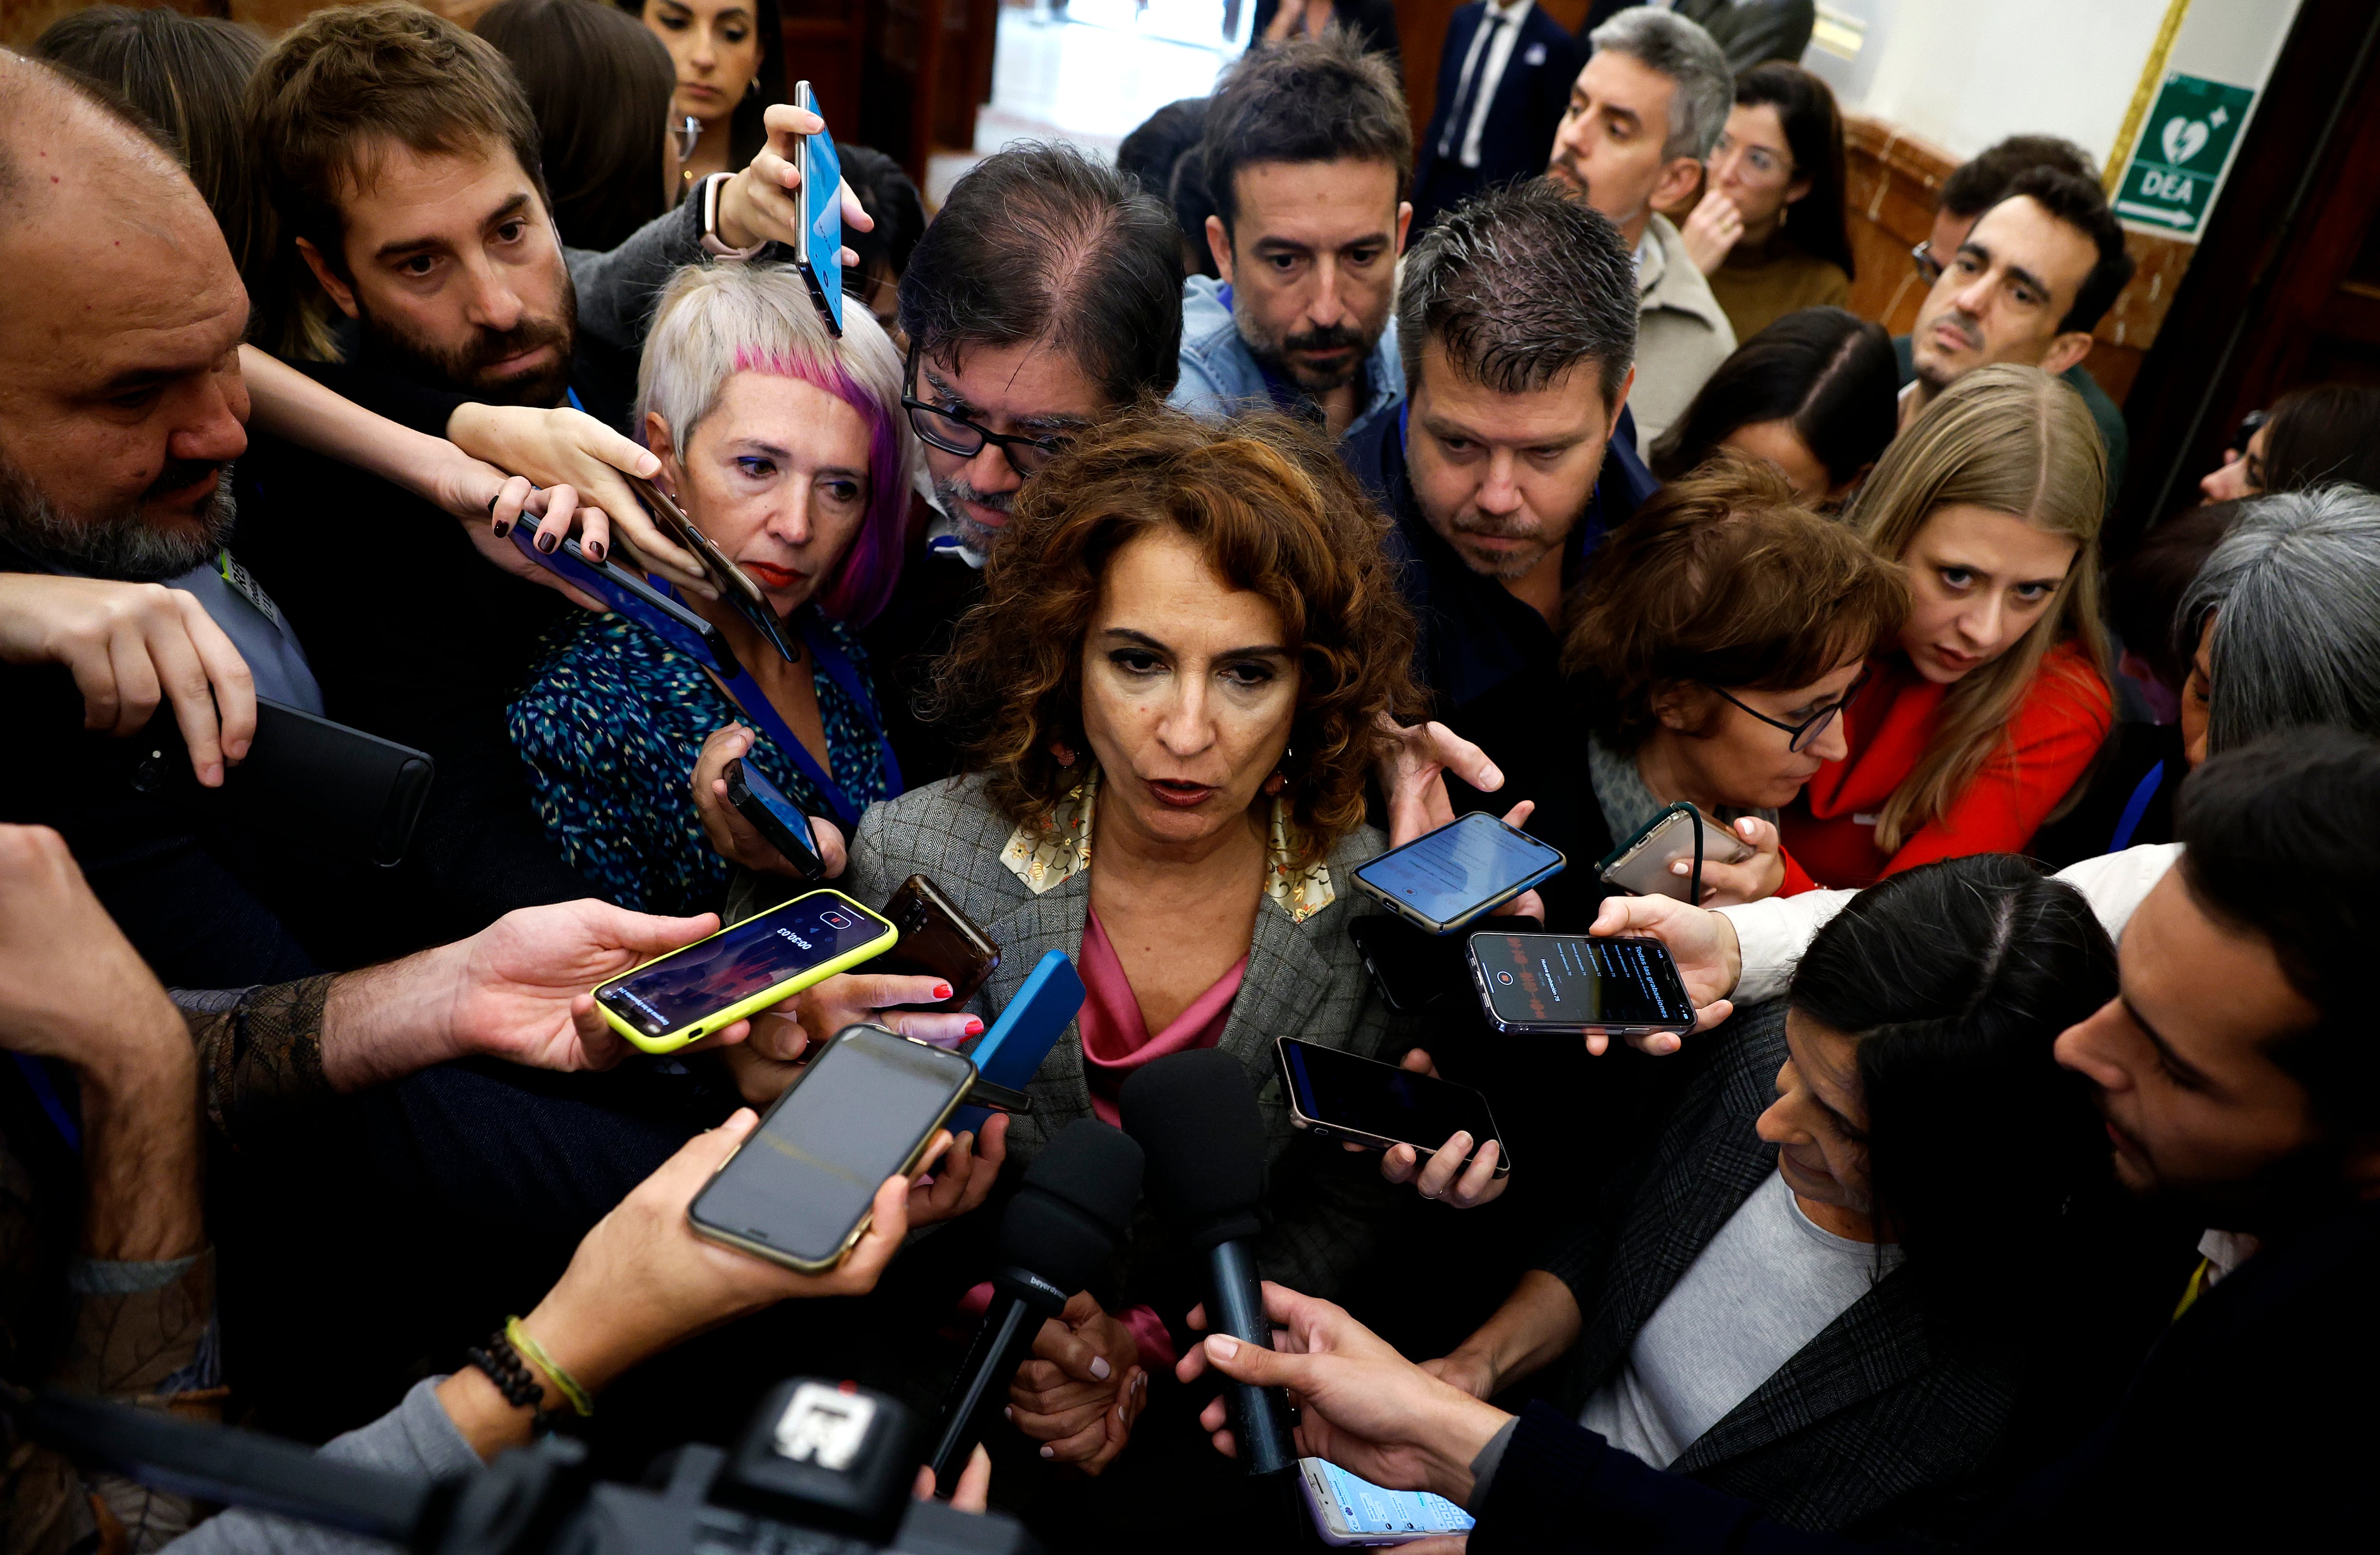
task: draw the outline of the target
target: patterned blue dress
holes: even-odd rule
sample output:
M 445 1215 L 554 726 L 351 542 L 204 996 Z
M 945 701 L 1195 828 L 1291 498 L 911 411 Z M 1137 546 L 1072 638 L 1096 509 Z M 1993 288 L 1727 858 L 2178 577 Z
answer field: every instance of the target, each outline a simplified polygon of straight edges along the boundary
M 565 859 L 612 901 L 628 908 L 665 915 L 717 910 L 724 899 L 728 866 L 709 844 L 691 797 L 690 776 L 703 743 L 712 731 L 735 721 L 753 725 L 695 660 L 617 613 L 579 615 L 556 626 L 542 645 L 527 688 L 508 708 L 510 736 L 528 769 L 533 801 Z M 834 781 L 857 806 L 892 796 L 882 756 L 882 724 L 856 634 L 806 607 L 788 626 L 823 632 L 855 665 L 863 695 L 856 702 L 830 674 L 816 674 L 816 692 Z M 832 817 L 833 810 L 795 762 L 763 736 L 747 757 L 808 814 Z

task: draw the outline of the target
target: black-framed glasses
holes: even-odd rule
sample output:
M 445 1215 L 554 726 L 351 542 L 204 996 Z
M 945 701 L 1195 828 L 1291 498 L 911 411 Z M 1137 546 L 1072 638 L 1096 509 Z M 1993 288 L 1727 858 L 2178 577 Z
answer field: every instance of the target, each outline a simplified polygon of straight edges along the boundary
M 1859 675 L 1841 697 L 1798 724 L 1790 723 L 1752 708 L 1720 686 L 1708 686 L 1731 705 L 1762 723 L 1789 734 L 1789 751 L 1798 754 L 1805 750 L 1820 736 L 1848 704 L 1855 699 L 1870 679 L 1872 670 L 1864 667 Z
M 908 414 L 914 432 L 929 445 L 961 457 L 973 458 L 988 443 L 997 446 L 1019 479 L 1029 479 L 1064 452 L 1070 439 L 1063 437 L 1029 438 L 997 433 L 950 410 L 915 397 L 907 390 L 917 383 L 917 358 L 914 347 L 906 372 L 902 404 Z
M 1910 251 L 1910 257 L 1920 278 L 1929 286 L 1939 280 L 1946 269 L 1945 261 L 1932 252 L 1930 238 L 1915 245 Z

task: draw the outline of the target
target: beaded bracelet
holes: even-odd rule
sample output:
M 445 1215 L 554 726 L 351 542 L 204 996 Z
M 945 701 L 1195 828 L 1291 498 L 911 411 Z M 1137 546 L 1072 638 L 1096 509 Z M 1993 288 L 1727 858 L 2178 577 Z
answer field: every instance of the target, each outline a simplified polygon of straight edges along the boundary
M 502 1331 L 492 1335 L 482 1345 L 466 1349 L 466 1359 L 485 1374 L 511 1406 L 532 1409 L 531 1430 L 536 1437 L 551 1434 L 555 1412 L 541 1408 L 545 1387 L 530 1370 Z

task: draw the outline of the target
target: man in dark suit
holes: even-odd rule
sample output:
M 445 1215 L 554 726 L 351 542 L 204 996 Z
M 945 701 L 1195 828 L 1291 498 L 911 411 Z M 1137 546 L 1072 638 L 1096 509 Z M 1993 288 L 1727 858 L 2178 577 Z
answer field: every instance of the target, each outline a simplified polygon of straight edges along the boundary
M 1415 233 L 1426 229 L 1439 213 L 1482 188 L 1542 172 L 1584 54 L 1584 45 L 1531 0 L 1475 0 L 1454 11 L 1441 49 L 1433 117 L 1417 149 L 1413 198 Z
M 1730 68 L 1738 73 L 1771 59 L 1798 63 L 1812 39 L 1816 15 L 1815 0 L 1677 0 L 1670 8 L 1704 28 L 1725 52 Z M 1643 0 L 1596 0 L 1578 33 L 1583 40 L 1616 13 Z

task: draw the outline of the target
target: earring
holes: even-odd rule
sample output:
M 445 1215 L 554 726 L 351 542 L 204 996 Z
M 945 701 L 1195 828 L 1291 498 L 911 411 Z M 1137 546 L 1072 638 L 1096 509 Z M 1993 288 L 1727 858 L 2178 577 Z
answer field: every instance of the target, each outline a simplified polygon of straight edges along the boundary
M 1070 769 L 1075 764 L 1077 757 L 1073 748 L 1062 741 L 1053 741 L 1049 747 L 1050 752 L 1056 760 L 1062 769 Z
M 1283 752 L 1274 772 L 1268 777 L 1262 785 L 1262 790 L 1267 796 L 1277 797 L 1284 789 L 1288 781 L 1282 769 L 1293 756 L 1293 747 L 1285 745 Z
M 747 97 L 757 95 L 760 83 L 759 78 L 757 74 L 751 79 L 747 86 Z

